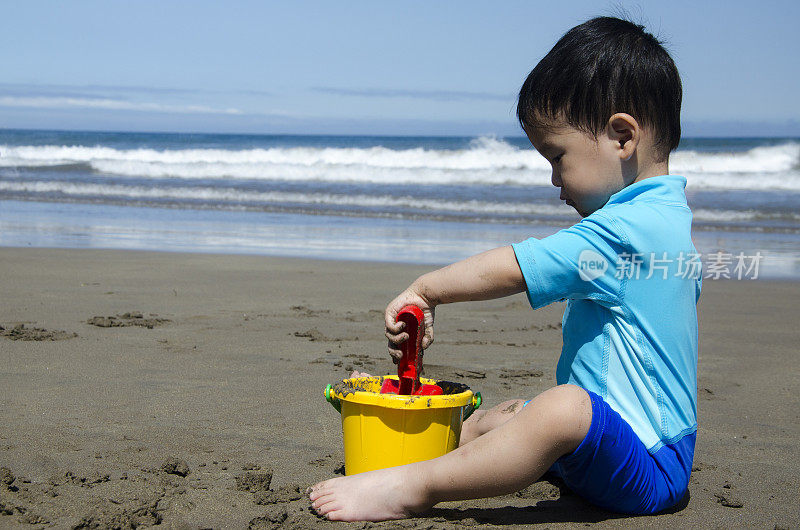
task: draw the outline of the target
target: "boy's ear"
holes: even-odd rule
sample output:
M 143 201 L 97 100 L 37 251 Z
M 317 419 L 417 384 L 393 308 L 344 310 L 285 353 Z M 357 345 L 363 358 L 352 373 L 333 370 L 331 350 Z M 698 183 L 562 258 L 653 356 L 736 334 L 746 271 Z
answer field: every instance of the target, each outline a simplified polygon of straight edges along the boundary
M 620 158 L 627 161 L 633 156 L 640 140 L 642 131 L 637 121 L 630 115 L 626 113 L 616 113 L 610 117 L 607 126 L 607 133 L 612 140 L 617 144 L 618 154 Z

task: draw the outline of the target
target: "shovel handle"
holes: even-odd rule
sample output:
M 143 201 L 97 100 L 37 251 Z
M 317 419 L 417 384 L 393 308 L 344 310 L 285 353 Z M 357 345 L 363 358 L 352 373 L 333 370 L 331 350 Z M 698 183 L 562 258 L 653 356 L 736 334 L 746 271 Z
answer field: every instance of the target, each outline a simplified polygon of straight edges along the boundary
M 411 304 L 400 309 L 396 318 L 396 322 L 404 322 L 406 331 L 410 337 L 400 345 L 402 356 L 397 366 L 397 371 L 399 379 L 399 387 L 398 394 L 405 395 L 412 395 L 419 386 L 419 377 L 422 370 L 422 349 L 421 345 L 424 332 L 424 313 L 418 306 Z

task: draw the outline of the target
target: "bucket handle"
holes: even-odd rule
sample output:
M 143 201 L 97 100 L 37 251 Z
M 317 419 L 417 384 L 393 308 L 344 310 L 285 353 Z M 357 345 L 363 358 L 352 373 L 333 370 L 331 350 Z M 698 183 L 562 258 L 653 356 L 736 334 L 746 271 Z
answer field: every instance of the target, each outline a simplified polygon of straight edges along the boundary
M 473 412 L 479 408 L 482 402 L 482 397 L 480 392 L 476 392 L 473 397 L 471 404 L 466 407 L 462 421 L 465 420 L 471 416 Z
M 340 400 L 334 397 L 331 391 L 332 391 L 333 384 L 328 384 L 325 389 L 324 394 L 327 401 L 341 414 L 341 405 Z

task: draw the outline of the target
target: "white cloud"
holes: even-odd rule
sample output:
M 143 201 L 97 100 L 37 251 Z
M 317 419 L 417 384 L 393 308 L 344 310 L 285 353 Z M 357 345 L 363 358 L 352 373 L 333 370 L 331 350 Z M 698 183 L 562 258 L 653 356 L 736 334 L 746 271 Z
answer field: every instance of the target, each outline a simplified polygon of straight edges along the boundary
M 0 106 L 9 107 L 40 108 L 82 108 L 166 113 L 181 114 L 211 114 L 240 115 L 244 114 L 241 110 L 234 108 L 221 109 L 199 105 L 170 105 L 148 102 L 135 102 L 106 98 L 38 96 L 34 97 L 12 96 L 0 96 Z
M 385 88 L 348 88 L 326 87 L 312 87 L 312 91 L 329 94 L 343 96 L 391 98 L 405 98 L 424 99 L 449 102 L 454 101 L 479 100 L 494 101 L 514 101 L 516 97 L 514 93 L 503 94 L 484 92 L 480 92 L 445 90 L 397 89 Z

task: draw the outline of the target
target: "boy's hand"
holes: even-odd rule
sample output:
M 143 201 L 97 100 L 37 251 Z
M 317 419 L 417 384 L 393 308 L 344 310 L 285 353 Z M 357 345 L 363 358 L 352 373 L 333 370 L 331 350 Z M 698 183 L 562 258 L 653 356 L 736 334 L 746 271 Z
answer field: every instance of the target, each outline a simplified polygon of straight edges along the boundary
M 389 304 L 385 312 L 386 335 L 389 340 L 388 350 L 396 364 L 403 356 L 398 346 L 408 339 L 408 334 L 404 332 L 404 323 L 396 323 L 397 314 L 405 305 L 412 304 L 417 305 L 424 313 L 425 330 L 421 345 L 424 350 L 433 342 L 434 309 L 438 304 L 493 299 L 523 292 L 526 285 L 514 251 L 511 245 L 490 250 L 421 276 Z
M 424 333 L 422 341 L 422 348 L 426 349 L 434 341 L 433 327 L 435 306 L 414 290 L 413 286 L 407 289 L 389 303 L 385 311 L 385 334 L 388 339 L 388 351 L 396 365 L 403 356 L 399 346 L 409 338 L 408 333 L 404 332 L 405 323 L 395 321 L 399 312 L 404 306 L 411 304 L 418 306 L 422 310 L 424 317 Z

